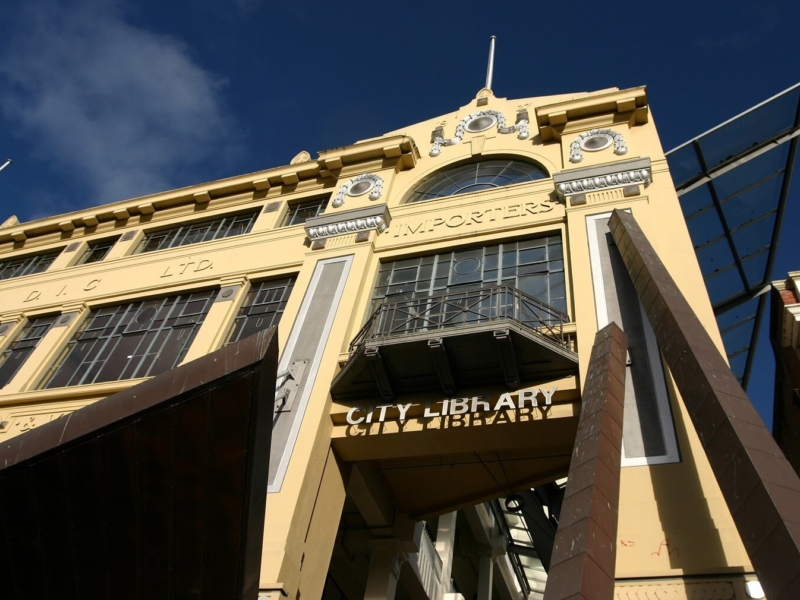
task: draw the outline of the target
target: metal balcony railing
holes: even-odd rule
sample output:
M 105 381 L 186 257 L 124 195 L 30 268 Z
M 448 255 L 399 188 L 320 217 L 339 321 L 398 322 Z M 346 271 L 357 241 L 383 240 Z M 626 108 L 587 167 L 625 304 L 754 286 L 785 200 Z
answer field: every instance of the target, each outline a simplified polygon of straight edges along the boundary
M 570 338 L 564 332 L 564 325 L 570 322 L 568 315 L 512 286 L 494 286 L 466 291 L 454 291 L 442 294 L 384 303 L 374 313 L 352 341 L 349 348 L 351 353 L 358 351 L 366 342 L 419 334 L 512 322 L 521 327 L 529 333 L 566 348 L 570 348 Z

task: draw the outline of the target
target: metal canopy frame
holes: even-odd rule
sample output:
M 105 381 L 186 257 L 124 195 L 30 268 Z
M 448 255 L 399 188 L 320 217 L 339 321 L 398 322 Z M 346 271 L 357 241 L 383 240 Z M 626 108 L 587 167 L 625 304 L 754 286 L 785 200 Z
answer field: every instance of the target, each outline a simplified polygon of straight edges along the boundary
M 764 311 L 783 218 L 787 202 L 800 134 L 800 87 L 799 83 L 666 153 L 677 191 L 717 319 L 731 366 L 743 386 L 747 386 Z

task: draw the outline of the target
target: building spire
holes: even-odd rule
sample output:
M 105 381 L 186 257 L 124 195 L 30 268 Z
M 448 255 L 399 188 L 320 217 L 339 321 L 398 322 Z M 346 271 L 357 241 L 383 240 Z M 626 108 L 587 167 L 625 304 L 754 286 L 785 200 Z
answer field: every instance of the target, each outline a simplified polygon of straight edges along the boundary
M 490 38 L 490 45 L 485 87 L 486 89 L 491 90 L 492 88 L 493 71 L 495 50 L 496 36 L 492 35 Z

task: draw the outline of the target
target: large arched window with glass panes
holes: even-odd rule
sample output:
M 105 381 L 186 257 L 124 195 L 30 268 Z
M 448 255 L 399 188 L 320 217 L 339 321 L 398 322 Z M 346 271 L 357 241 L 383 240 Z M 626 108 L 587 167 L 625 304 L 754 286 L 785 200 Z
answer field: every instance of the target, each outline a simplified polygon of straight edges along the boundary
M 549 176 L 546 170 L 536 163 L 512 159 L 488 159 L 454 166 L 435 173 L 420 184 L 408 197 L 407 202 L 419 202 L 439 199 L 452 196 L 488 190 L 501 187 L 543 179 Z

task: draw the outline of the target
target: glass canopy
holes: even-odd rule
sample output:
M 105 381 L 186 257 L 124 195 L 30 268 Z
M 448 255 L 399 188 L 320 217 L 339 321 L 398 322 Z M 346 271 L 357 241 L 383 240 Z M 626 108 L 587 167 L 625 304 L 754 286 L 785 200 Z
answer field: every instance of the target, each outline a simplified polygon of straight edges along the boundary
M 760 323 L 765 309 L 774 258 L 800 134 L 800 83 L 670 151 L 666 156 L 732 369 L 743 385 L 747 385 Z

